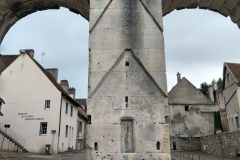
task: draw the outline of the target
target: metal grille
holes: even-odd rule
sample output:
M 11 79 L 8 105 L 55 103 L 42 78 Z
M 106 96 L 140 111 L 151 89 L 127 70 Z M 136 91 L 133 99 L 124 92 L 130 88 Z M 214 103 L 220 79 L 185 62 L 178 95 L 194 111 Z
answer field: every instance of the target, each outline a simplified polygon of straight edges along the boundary
M 40 134 L 42 135 L 47 134 L 47 123 L 41 123 L 40 126 Z

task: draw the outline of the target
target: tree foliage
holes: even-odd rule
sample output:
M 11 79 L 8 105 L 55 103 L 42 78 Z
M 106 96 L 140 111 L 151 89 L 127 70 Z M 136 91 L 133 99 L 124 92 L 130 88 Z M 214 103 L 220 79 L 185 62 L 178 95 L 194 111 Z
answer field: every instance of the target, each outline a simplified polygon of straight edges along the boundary
M 214 88 L 218 90 L 222 90 L 223 88 L 223 81 L 221 77 L 218 77 L 220 78 L 216 81 L 215 79 L 212 80 L 211 85 L 213 85 Z M 209 98 L 208 85 L 206 82 L 202 82 L 204 83 L 201 83 L 199 90 L 207 97 Z
M 200 89 L 199 89 L 205 96 L 209 98 L 208 86 L 206 82 L 204 82 L 200 85 Z
M 216 83 L 217 88 L 215 89 L 222 90 L 223 88 L 223 82 L 222 78 L 219 77 L 218 81 Z
M 223 131 L 223 129 L 221 121 L 220 112 L 218 111 L 214 113 L 214 129 L 215 131 L 219 130 Z
M 224 89 L 223 88 L 223 81 L 221 77 L 218 77 L 220 78 L 216 81 L 214 78 L 211 83 L 215 89 L 220 90 Z

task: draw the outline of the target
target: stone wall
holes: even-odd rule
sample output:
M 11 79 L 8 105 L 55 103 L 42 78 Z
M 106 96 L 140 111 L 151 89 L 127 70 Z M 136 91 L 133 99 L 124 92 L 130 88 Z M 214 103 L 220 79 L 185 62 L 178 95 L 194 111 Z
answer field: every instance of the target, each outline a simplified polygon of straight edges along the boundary
M 185 137 L 180 137 L 178 138 L 174 138 L 176 139 L 172 140 L 176 142 L 176 148 L 177 150 L 188 151 L 197 151 L 201 150 L 200 139 L 199 137 L 189 137 L 191 138 Z
M 240 146 L 240 130 L 236 130 L 238 131 L 219 133 L 221 134 L 212 135 L 204 137 L 201 137 L 201 146 L 202 150 L 208 153 L 214 154 L 217 155 L 222 155 L 222 154 L 226 156 L 234 156 L 236 153 L 237 146 L 238 146 Z M 239 147 L 239 151 L 240 151 L 240 147 Z

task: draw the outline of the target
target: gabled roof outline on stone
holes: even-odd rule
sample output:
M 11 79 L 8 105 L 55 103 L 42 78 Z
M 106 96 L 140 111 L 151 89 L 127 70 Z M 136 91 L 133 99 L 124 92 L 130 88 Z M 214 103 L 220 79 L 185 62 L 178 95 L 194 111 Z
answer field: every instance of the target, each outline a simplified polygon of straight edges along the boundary
M 129 54 L 129 56 L 131 56 L 136 62 L 142 70 L 144 73 L 145 74 L 146 74 L 148 78 L 151 82 L 156 88 L 159 92 L 163 94 L 163 96 L 168 97 L 165 93 L 160 87 L 154 79 L 148 72 L 137 57 L 135 56 L 133 51 L 131 50 L 133 49 L 125 49 L 120 55 L 116 62 L 114 64 L 106 73 L 95 88 L 92 92 L 93 93 L 90 93 L 89 97 L 93 97 L 100 88 L 105 81 L 108 77 L 111 72 L 115 69 L 124 57 L 125 55 Z
M 16 58 L 10 62 L 12 63 L 9 63 L 8 61 L 7 67 L 3 68 L 5 69 L 1 71 L 3 71 L 15 61 L 21 54 L 25 54 L 29 56 L 29 58 L 33 60 L 33 61 L 44 74 L 57 89 L 61 92 L 62 96 L 63 96 L 67 97 L 70 101 L 79 107 L 80 105 L 65 92 L 64 90 L 57 82 L 43 67 L 33 58 L 27 53 L 22 53 L 18 55 L 10 55 Z M 3 56 L 5 56 L 4 54 Z
M 239 84 L 240 84 L 240 63 L 234 63 L 224 62 L 223 71 L 223 88 L 225 88 L 225 78 L 226 70 L 227 68 L 235 80 L 236 83 Z
M 184 77 L 169 91 L 168 96 L 168 103 L 172 105 L 194 105 L 192 104 L 197 105 L 195 104 L 200 105 L 212 105 L 216 103 L 213 102 L 208 98 L 198 89 L 189 81 Z M 179 102 L 174 101 L 174 95 L 175 97 L 176 100 L 178 98 L 181 99 L 181 97 L 179 97 L 179 94 L 183 94 L 179 92 L 176 94 L 175 94 L 174 93 L 174 91 L 178 89 L 179 87 L 180 89 L 181 82 L 182 84 L 185 80 L 187 82 L 187 86 L 183 86 L 186 87 L 188 88 L 186 89 L 189 89 L 191 88 L 195 91 L 195 95 L 197 95 L 197 94 L 202 97 L 197 97 L 199 98 L 194 100 L 203 101 L 201 102 L 197 102 L 191 103 L 188 101 L 189 102 L 182 101 L 182 103 L 180 99 L 180 101 L 178 100 L 176 101 L 179 101 Z M 194 96 L 191 94 L 187 95 L 183 95 L 186 96 Z
M 19 55 L 4 55 L 0 54 L 0 76 L 1 74 L 11 63 L 17 59 Z

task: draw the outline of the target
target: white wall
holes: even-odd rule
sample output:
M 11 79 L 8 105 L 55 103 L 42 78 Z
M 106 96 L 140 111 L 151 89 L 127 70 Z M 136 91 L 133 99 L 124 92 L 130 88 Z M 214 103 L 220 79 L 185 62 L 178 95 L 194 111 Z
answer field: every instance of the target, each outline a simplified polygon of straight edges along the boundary
M 45 75 L 36 65 L 30 57 L 26 54 L 22 54 L 6 69 L 2 73 L 0 76 L 0 96 L 5 100 L 6 104 L 2 108 L 3 117 L 0 117 L 0 121 L 4 124 L 10 124 L 12 130 L 22 137 L 25 141 L 25 147 L 29 152 L 44 153 L 45 151 L 45 145 L 50 143 L 51 147 L 52 153 L 56 153 L 57 151 L 58 134 L 61 96 L 60 92 Z M 47 130 L 47 134 L 43 136 L 39 135 L 40 131 L 40 122 L 48 122 Z M 50 110 L 44 110 L 45 100 L 50 100 Z M 54 142 L 52 147 L 53 135 L 50 130 L 55 130 L 58 132 L 54 136 Z M 71 124 L 69 120 L 65 120 L 75 128 L 75 123 L 78 118 L 72 117 L 76 119 L 74 121 L 73 119 L 74 125 Z M 32 120 L 27 120 L 29 118 Z M 29 116 L 31 117 L 24 117 Z
M 67 99 L 65 98 L 63 98 L 62 101 L 62 109 L 61 118 L 62 116 L 60 133 L 59 148 L 59 152 L 64 151 L 68 149 L 68 147 L 75 149 L 76 149 L 76 138 L 77 120 L 77 106 L 75 105 Z M 68 134 L 67 138 L 65 135 L 66 131 L 66 125 L 68 125 Z M 73 108 L 73 113 L 71 118 L 70 114 L 71 110 L 71 105 Z M 68 112 L 66 115 L 66 103 L 68 103 Z

